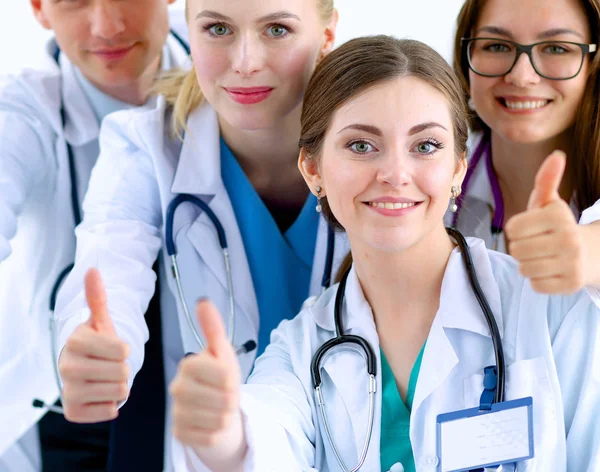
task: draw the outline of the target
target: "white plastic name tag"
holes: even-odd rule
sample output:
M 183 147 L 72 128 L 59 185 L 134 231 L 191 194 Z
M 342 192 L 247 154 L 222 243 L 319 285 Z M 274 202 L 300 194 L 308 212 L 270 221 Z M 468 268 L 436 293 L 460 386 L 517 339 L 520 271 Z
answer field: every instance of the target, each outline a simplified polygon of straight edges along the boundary
M 492 410 L 481 410 L 475 408 L 438 415 L 437 420 L 437 451 L 439 459 L 439 471 L 450 472 L 466 471 L 529 459 L 534 456 L 532 397 L 492 404 Z

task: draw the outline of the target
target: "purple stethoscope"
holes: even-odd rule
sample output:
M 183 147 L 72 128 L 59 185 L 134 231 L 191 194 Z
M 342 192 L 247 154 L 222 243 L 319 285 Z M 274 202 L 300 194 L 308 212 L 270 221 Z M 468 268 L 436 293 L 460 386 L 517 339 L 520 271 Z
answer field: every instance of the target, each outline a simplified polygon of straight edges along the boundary
M 463 191 L 456 201 L 457 209 L 453 216 L 452 222 L 452 226 L 456 228 L 463 203 L 470 181 L 480 161 L 485 158 L 486 168 L 493 195 L 495 209 L 493 213 L 492 221 L 490 229 L 493 241 L 492 246 L 493 251 L 497 249 L 499 236 L 502 232 L 504 219 L 504 206 L 503 199 L 498 179 L 493 169 L 491 150 L 491 141 L 488 134 L 485 134 L 479 143 L 473 155 L 463 183 Z

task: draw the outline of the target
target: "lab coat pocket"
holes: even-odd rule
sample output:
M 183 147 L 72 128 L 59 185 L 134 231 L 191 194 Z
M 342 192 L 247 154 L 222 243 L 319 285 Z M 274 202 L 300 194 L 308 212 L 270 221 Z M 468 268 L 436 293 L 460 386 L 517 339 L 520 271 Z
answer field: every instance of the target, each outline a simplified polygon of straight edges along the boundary
M 507 367 L 506 372 L 506 381 L 505 400 L 513 400 L 531 396 L 533 400 L 533 417 L 534 455 L 532 459 L 518 463 L 516 468 L 518 472 L 538 470 L 552 470 L 552 459 L 555 455 L 558 442 L 556 420 L 556 410 L 549 375 L 544 357 L 536 358 L 518 361 Z M 483 387 L 483 374 L 476 374 L 465 380 L 465 408 L 478 407 Z

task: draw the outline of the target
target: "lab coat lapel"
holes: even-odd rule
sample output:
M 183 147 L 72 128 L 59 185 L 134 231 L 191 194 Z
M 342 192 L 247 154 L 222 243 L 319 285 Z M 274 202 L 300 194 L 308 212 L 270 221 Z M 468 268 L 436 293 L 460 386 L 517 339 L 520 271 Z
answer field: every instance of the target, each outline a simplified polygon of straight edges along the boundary
M 323 382 L 329 379 L 333 385 L 327 383 L 323 387 L 327 410 L 334 440 L 348 468 L 354 467 L 358 461 L 366 438 L 369 421 L 369 378 L 366 368 L 366 361 L 362 352 L 351 347 L 339 347 L 331 350 L 332 354 L 322 363 L 325 373 Z M 355 272 L 351 270 L 347 282 L 343 313 L 343 320 L 346 333 L 363 337 L 373 349 L 377 362 L 377 374 L 380 370 L 379 342 L 371 309 L 364 296 Z M 377 387 L 375 403 L 373 430 L 365 464 L 379 464 L 379 446 L 381 406 L 381 376 L 376 376 Z M 334 320 L 334 300 L 331 300 L 328 319 Z M 354 438 L 354 442 L 343 440 L 349 436 Z
M 258 333 L 259 318 L 257 302 L 250 271 L 242 239 L 232 206 L 221 178 L 220 137 L 217 116 L 211 106 L 205 103 L 190 115 L 183 145 L 171 190 L 173 194 L 192 194 L 208 203 L 223 226 L 227 240 L 231 266 L 233 290 L 238 314 L 248 317 Z M 215 227 L 207 215 L 194 208 L 189 215 L 177 216 L 174 228 L 174 234 L 191 221 L 194 221 L 184 233 L 187 238 L 214 277 L 227 292 L 228 286 L 223 257 Z
M 421 455 L 423 431 L 418 431 L 415 426 L 425 424 L 426 408 L 421 408 L 426 400 L 434 391 L 442 386 L 459 361 L 457 354 L 447 334 L 447 330 L 455 329 L 468 331 L 487 337 L 491 337 L 487 323 L 469 281 L 460 250 L 455 248 L 449 259 L 442 285 L 439 309 L 433 322 L 427 341 L 417 382 L 411 415 L 411 439 L 416 458 Z M 492 271 L 488 253 L 482 240 L 467 238 L 476 272 L 481 287 L 495 318 L 502 338 L 503 328 L 500 295 Z

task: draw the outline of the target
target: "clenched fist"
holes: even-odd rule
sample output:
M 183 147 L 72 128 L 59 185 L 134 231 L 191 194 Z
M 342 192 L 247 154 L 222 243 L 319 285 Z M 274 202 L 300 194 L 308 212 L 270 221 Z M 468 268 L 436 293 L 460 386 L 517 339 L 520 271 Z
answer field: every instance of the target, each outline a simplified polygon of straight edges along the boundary
M 521 274 L 530 279 L 533 289 L 539 292 L 552 294 L 571 293 L 584 287 L 587 269 L 586 247 L 578 224 L 569 206 L 560 196 L 558 191 L 563 176 L 567 158 L 561 151 L 555 151 L 543 163 L 536 176 L 534 189 L 531 194 L 527 210 L 511 218 L 504 227 L 509 244 L 509 252 L 519 263 Z
M 90 269 L 86 275 L 85 282 L 86 299 L 92 314 L 87 322 L 79 326 L 68 339 L 59 359 L 59 370 L 63 383 L 63 405 L 66 419 L 78 423 L 94 423 L 113 419 L 118 415 L 117 404 L 127 398 L 129 391 L 128 387 L 129 367 L 126 361 L 129 354 L 129 346 L 117 337 L 107 308 L 106 295 L 100 275 L 96 269 Z
M 192 446 L 200 458 L 213 470 L 233 471 L 240 468 L 246 450 L 246 446 L 239 403 L 240 389 L 240 369 L 236 354 L 228 339 L 220 314 L 210 302 L 202 301 L 197 304 L 196 310 L 199 323 L 205 335 L 205 350 L 197 354 L 186 357 L 180 362 L 178 372 L 169 389 L 173 399 L 173 432 L 175 437 L 188 446 Z

